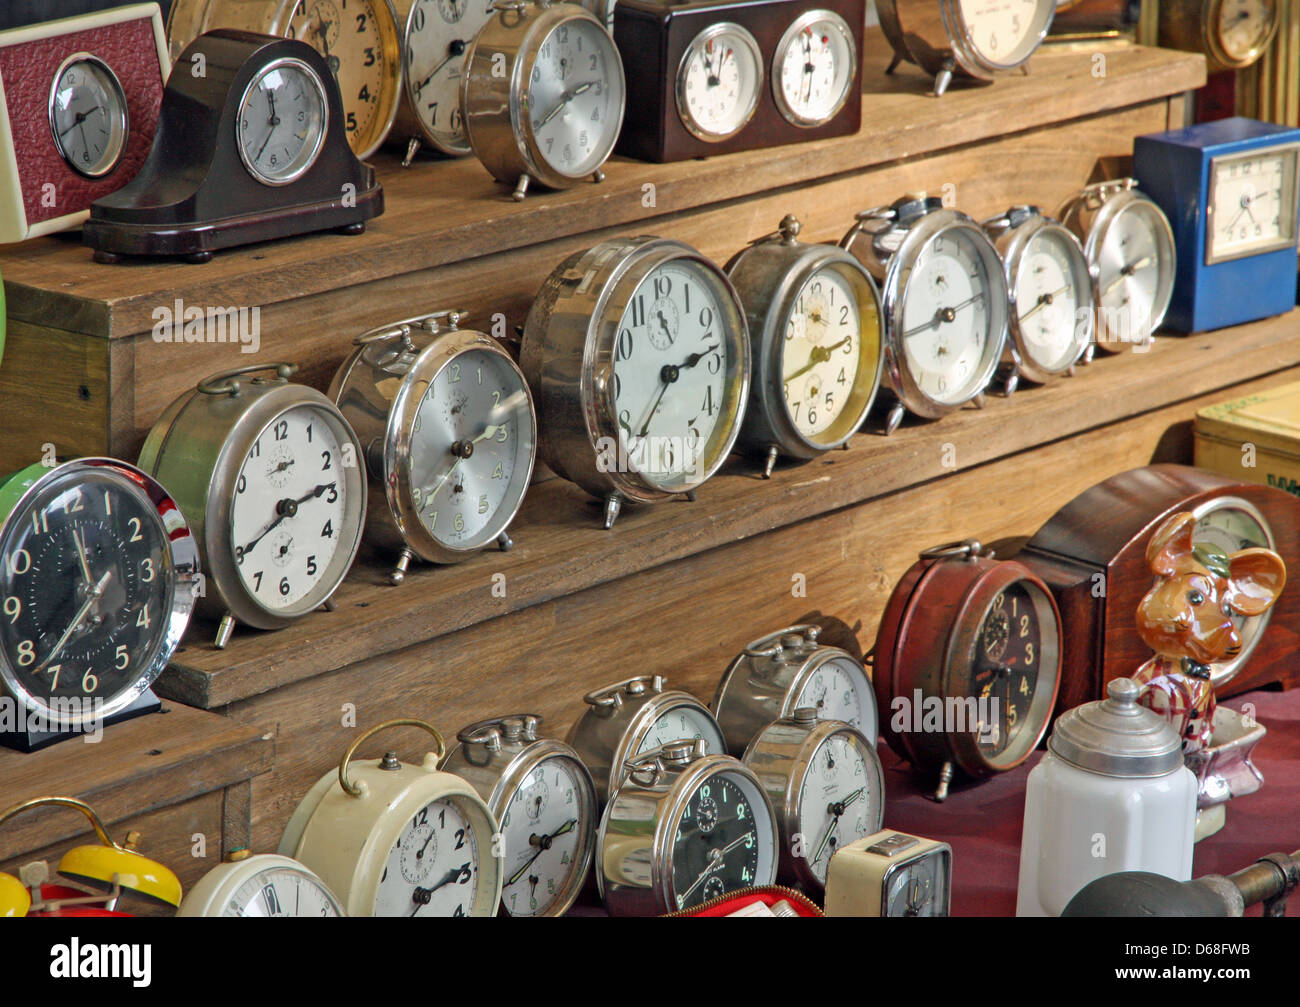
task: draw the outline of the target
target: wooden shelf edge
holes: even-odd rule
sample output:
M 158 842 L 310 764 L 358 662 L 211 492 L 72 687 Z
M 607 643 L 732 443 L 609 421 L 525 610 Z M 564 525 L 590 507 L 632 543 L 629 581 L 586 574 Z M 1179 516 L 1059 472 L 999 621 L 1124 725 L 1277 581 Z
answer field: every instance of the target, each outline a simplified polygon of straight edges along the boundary
M 511 554 L 484 553 L 455 568 L 413 567 L 400 589 L 387 584 L 390 559 L 365 552 L 335 596 L 337 611 L 313 615 L 278 633 L 238 631 L 224 652 L 208 644 L 210 625 L 193 625 L 186 644 L 158 684 L 160 693 L 203 708 L 218 707 L 364 660 L 392 653 L 483 621 L 607 583 L 612 580 L 842 508 L 862 504 L 985 463 L 1300 365 L 1300 341 L 1293 339 L 1300 311 L 1216 333 L 1158 339 L 1150 352 L 1099 358 L 1072 379 L 990 400 L 985 410 L 967 408 L 935 423 L 910 423 L 888 438 L 866 431 L 854 437 L 850 451 L 833 452 L 807 465 L 779 467 L 770 481 L 758 479 L 754 460 L 733 458 L 726 469 L 702 488 L 697 503 L 674 502 L 655 508 L 626 510 L 611 533 L 599 528 L 597 503 L 563 479 L 532 486 L 511 532 L 517 543 Z M 505 597 L 496 597 L 497 574 L 504 574 Z

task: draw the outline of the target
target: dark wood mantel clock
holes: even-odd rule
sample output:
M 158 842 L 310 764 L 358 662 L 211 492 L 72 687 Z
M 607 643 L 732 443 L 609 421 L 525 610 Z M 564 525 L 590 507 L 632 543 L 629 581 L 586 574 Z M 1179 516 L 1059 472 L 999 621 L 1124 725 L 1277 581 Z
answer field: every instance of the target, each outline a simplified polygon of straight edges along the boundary
M 1153 579 L 1143 557 L 1150 535 L 1170 514 L 1189 510 L 1197 516 L 1196 540 L 1213 544 L 1226 553 L 1261 545 L 1276 550 L 1290 567 L 1300 562 L 1300 499 L 1272 487 L 1237 481 L 1208 471 L 1180 465 L 1159 464 L 1120 473 L 1088 489 L 1063 507 L 1014 556 L 1050 586 L 1061 612 L 1063 664 L 1057 712 L 1104 696 L 1107 681 L 1129 675 L 1151 655 L 1135 629 L 1135 611 Z M 1219 696 L 1235 694 L 1278 681 L 1289 687 L 1300 683 L 1300 670 L 1294 658 L 1300 645 L 1300 590 L 1286 589 L 1270 613 L 1239 622 L 1243 645 L 1238 658 L 1211 667 Z
M 94 203 L 83 231 L 84 242 L 95 250 L 96 261 L 115 261 L 122 256 L 179 256 L 195 262 L 207 261 L 219 249 L 329 228 L 354 235 L 383 210 L 383 194 L 371 168 L 359 161 L 348 146 L 337 85 L 323 57 L 304 42 L 221 28 L 197 37 L 180 56 L 165 88 L 153 148 L 133 182 Z

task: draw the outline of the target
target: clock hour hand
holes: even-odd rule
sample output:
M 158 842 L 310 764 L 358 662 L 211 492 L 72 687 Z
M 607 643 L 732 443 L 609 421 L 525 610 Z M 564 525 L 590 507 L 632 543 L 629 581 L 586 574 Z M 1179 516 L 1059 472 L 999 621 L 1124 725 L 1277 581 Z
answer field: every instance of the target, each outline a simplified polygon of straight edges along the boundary
M 91 573 L 85 548 L 78 531 L 74 528 L 72 532 L 78 555 L 79 562 L 86 585 L 94 585 L 94 579 Z
M 679 365 L 665 365 L 661 368 L 659 389 L 646 413 L 636 437 L 643 438 L 647 436 L 650 423 L 668 387 L 678 380 L 681 371 L 694 368 L 704 357 L 718 349 L 718 344 L 712 344 L 701 351 L 693 352 Z
M 298 505 L 321 496 L 327 491 L 336 487 L 336 483 L 331 483 L 320 484 L 297 499 L 287 498 L 278 501 L 276 505 L 276 517 L 254 538 L 240 551 L 245 556 L 267 535 L 284 521 L 286 517 L 296 516 Z
M 73 129 L 81 125 L 84 121 L 92 112 L 77 112 L 72 122 L 63 130 L 59 134 L 60 138 L 64 137 Z M 99 107 L 97 105 L 94 111 L 98 111 Z
M 40 674 L 53 662 L 101 598 L 111 578 L 111 570 L 106 570 L 93 587 L 90 593 L 77 612 L 70 623 L 41 664 L 34 669 L 33 674 Z
M 442 59 L 416 87 L 417 94 L 422 92 L 425 86 L 452 60 L 464 54 L 467 44 L 461 39 L 453 39 L 449 45 L 447 56 Z
M 576 824 L 576 819 L 570 819 L 553 833 L 540 836 L 534 835 L 530 837 L 530 842 L 537 848 L 532 856 L 504 883 L 508 886 L 515 884 L 527 871 L 541 854 L 550 848 L 555 838 L 572 831 Z

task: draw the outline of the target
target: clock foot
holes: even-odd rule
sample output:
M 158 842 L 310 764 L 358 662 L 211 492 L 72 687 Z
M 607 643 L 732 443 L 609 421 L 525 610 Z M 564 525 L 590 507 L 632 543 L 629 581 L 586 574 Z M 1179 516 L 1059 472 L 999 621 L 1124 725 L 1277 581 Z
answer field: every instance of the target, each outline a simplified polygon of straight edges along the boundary
M 1022 76 L 1030 76 L 1030 68 L 1028 62 L 1022 64 L 1020 68 Z
M 1019 386 L 1019 375 L 1018 371 L 1014 366 L 1010 366 L 996 376 L 1001 383 L 1001 388 L 999 394 L 1004 397 L 1009 397 L 1015 393 Z
M 778 456 L 778 451 L 776 447 L 771 447 L 765 460 L 762 478 L 766 479 L 770 479 L 774 469 Z
M 947 62 L 935 77 L 933 90 L 931 92 L 931 96 L 936 97 L 942 96 L 946 91 L 953 78 L 953 68 L 952 64 Z
M 319 606 L 328 612 L 334 612 L 337 608 L 337 603 L 332 597 L 327 599 Z
M 604 527 L 607 531 L 612 528 L 621 510 L 622 497 L 617 493 L 610 493 L 605 500 L 604 515 Z
M 93 254 L 93 261 L 102 264 L 115 264 L 121 261 L 121 257 L 118 254 L 101 250 L 96 250 Z
M 214 645 L 216 649 L 224 649 L 226 646 L 235 626 L 235 620 L 230 613 L 226 613 L 220 621 L 214 641 Z
M 980 392 L 971 400 L 973 405 L 978 409 L 983 409 L 986 404 L 986 398 L 984 393 Z
M 525 173 L 520 176 L 512 196 L 515 201 L 522 201 L 526 196 L 531 179 L 529 175 Z
M 406 153 L 402 161 L 402 168 L 409 168 L 413 162 L 414 158 L 421 148 L 422 144 L 418 138 L 412 137 L 409 141 Z
M 197 251 L 183 256 L 183 261 L 192 264 L 203 264 L 209 262 L 213 257 L 212 251 Z
M 500 551 L 505 552 L 510 550 L 515 546 L 507 531 L 503 530 L 497 537 L 497 544 Z
M 336 233 L 343 235 L 359 235 L 365 232 L 366 226 L 365 222 L 357 222 L 336 228 Z
M 938 785 L 933 795 L 931 795 L 933 801 L 941 803 L 945 801 L 948 795 L 950 784 L 954 774 L 953 766 L 951 762 L 945 762 L 941 769 Z
M 592 179 L 593 183 L 599 183 L 603 182 L 606 176 L 602 169 L 598 169 L 592 173 Z
M 689 502 L 695 502 L 697 499 L 697 492 L 694 488 L 683 493 L 684 498 Z
M 390 583 L 396 586 L 401 584 L 404 580 L 410 563 L 413 558 L 413 554 L 411 550 L 404 548 L 389 576 Z
M 1095 355 L 1095 344 L 1090 343 L 1078 361 L 1082 365 L 1090 364 L 1093 360 Z
M 1064 372 L 1064 377 L 1074 377 L 1076 374 L 1076 366 L 1072 363 Z
M 896 54 L 895 54 L 885 72 L 888 75 L 892 75 L 902 61 L 902 57 Z
M 900 425 L 905 415 L 905 408 L 900 402 L 893 405 L 886 416 L 884 432 L 887 435 L 892 434 Z

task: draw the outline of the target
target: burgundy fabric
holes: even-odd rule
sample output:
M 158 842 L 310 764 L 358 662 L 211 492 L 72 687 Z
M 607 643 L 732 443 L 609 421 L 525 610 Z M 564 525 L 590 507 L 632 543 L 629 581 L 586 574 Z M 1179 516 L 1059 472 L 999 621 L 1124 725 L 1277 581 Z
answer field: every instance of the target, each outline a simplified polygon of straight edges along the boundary
M 1042 756 L 1041 749 L 1019 768 L 978 783 L 963 782 L 954 786 L 943 805 L 928 799 L 936 780 L 916 774 L 882 742 L 879 751 L 886 770 L 886 827 L 950 843 L 953 850 L 953 916 L 1005 916 L 1014 915 L 1025 788 L 1028 773 Z M 1300 850 L 1300 688 L 1288 692 L 1254 691 L 1225 700 L 1222 705 L 1240 711 L 1246 702 L 1255 705 L 1254 716 L 1269 732 L 1256 748 L 1254 761 L 1266 780 L 1258 792 L 1229 802 L 1224 829 L 1196 845 L 1192 876 L 1234 873 L 1267 854 Z M 1300 917 L 1300 892 L 1288 901 L 1287 916 Z M 1256 905 L 1246 913 L 1257 917 L 1262 910 Z
M 29 225 L 89 208 L 93 201 L 120 188 L 134 177 L 151 149 L 164 85 L 151 17 L 133 20 L 0 49 L 0 76 L 3 80 L 15 154 L 23 187 L 23 200 Z M 115 169 L 99 179 L 86 178 L 71 169 L 58 152 L 50 128 L 48 106 L 55 73 L 67 56 L 85 51 L 101 59 L 117 75 L 127 99 L 129 122 L 125 151 Z M 43 185 L 55 184 L 55 206 L 42 206 Z

